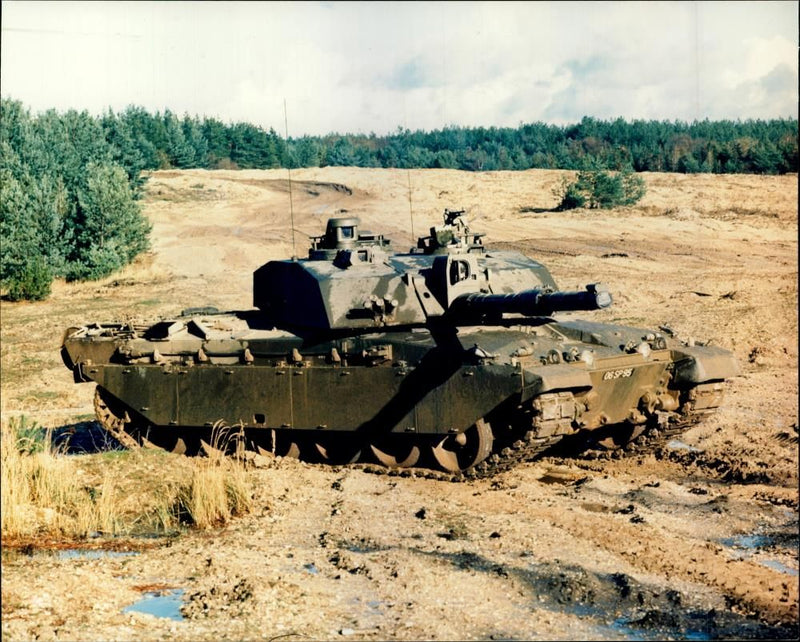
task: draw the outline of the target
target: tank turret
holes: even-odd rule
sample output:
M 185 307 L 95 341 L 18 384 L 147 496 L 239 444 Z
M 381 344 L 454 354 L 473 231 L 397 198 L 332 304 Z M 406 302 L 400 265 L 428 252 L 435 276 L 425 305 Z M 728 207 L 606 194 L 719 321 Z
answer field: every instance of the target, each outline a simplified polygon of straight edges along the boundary
M 358 232 L 359 220 L 353 217 L 329 220 L 325 236 L 313 237 L 308 259 L 271 261 L 254 273 L 254 304 L 278 327 L 296 331 L 342 331 L 381 327 L 421 327 L 440 317 L 455 325 L 473 324 L 482 319 L 496 319 L 506 314 L 545 316 L 558 311 L 595 310 L 611 304 L 611 296 L 603 286 L 588 285 L 585 292 L 559 292 L 553 277 L 543 265 L 517 252 L 494 250 L 488 251 L 482 241 L 482 235 L 471 232 L 462 211 L 445 210 L 443 225 L 432 227 L 429 235 L 419 239 L 417 246 L 405 253 L 388 253 L 389 242 L 381 236 Z

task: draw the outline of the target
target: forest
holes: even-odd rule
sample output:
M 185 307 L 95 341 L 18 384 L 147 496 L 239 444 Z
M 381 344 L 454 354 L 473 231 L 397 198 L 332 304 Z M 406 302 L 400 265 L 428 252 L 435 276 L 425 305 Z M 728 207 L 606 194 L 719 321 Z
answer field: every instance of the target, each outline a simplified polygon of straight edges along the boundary
M 535 168 L 576 170 L 584 180 L 570 195 L 572 206 L 584 206 L 579 192 L 597 172 L 616 172 L 636 190 L 634 172 L 729 173 L 781 174 L 798 172 L 798 120 L 792 119 L 679 122 L 583 118 L 580 123 L 562 126 L 536 122 L 512 128 L 451 126 L 428 132 L 399 128 L 389 135 L 333 134 L 285 139 L 273 130 L 248 123 L 225 123 L 216 118 L 173 114 L 170 110 L 152 113 L 136 105 L 114 114 L 110 109 L 98 117 L 76 109 L 61 113 L 51 109 L 34 115 L 19 101 L 4 98 L 0 103 L 0 283 L 4 299 L 40 299 L 48 296 L 52 279 L 82 280 L 102 278 L 123 266 L 148 247 L 150 227 L 139 202 L 147 171 L 172 168 L 255 169 L 342 166 L 393 168 L 448 168 L 469 171 L 524 170 Z

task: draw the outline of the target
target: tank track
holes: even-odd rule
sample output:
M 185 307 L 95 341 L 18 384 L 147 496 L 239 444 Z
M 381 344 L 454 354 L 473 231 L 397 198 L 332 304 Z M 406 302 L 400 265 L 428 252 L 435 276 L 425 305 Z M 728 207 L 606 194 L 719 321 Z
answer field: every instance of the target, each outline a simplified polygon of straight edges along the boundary
M 657 412 L 653 420 L 641 433 L 615 449 L 599 447 L 596 440 L 590 436 L 574 435 L 567 439 L 562 435 L 536 437 L 543 433 L 562 430 L 564 418 L 544 420 L 540 418 L 534 419 L 534 427 L 526 433 L 523 439 L 491 455 L 487 459 L 462 473 L 456 474 L 421 468 L 392 469 L 370 464 L 356 464 L 355 466 L 367 472 L 378 474 L 433 479 L 452 482 L 463 482 L 491 477 L 511 469 L 516 465 L 534 460 L 555 447 L 552 457 L 556 459 L 614 459 L 635 455 L 655 453 L 662 449 L 668 441 L 680 435 L 701 421 L 716 408 L 712 407 L 695 410 L 695 394 L 691 394 L 678 412 Z M 569 393 L 549 394 L 538 398 L 546 405 L 550 402 L 563 402 Z
M 579 434 L 563 439 L 569 431 L 574 400 L 571 393 L 549 393 L 535 399 L 524 417 L 531 427 L 519 438 L 499 447 L 484 460 L 464 471 L 455 473 L 420 467 L 400 467 L 394 468 L 372 463 L 356 463 L 332 467 L 360 470 L 368 473 L 391 476 L 421 478 L 452 482 L 464 482 L 489 478 L 512 469 L 517 465 L 537 459 L 547 451 L 552 451 L 552 457 L 558 459 L 615 459 L 623 456 L 656 453 L 671 439 L 685 432 L 709 414 L 714 408 L 695 409 L 694 396 L 690 397 L 677 412 L 658 412 L 642 432 L 616 448 L 610 449 L 598 444 L 599 439 L 590 433 L 585 436 Z M 145 439 L 138 440 L 124 429 L 129 421 L 126 413 L 110 406 L 104 395 L 98 392 L 94 400 L 96 415 L 102 426 L 126 448 L 155 447 Z
M 658 424 L 647 427 L 641 434 L 615 449 L 598 447 L 594 441 L 587 439 L 583 448 L 579 448 L 571 457 L 590 460 L 595 459 L 616 459 L 632 455 L 648 454 L 657 452 L 661 449 L 672 439 L 682 434 L 701 421 L 709 412 L 696 412 L 690 410 L 678 415 L 674 414 Z
M 415 477 L 453 482 L 462 482 L 488 478 L 511 469 L 517 465 L 534 459 L 560 442 L 568 431 L 575 412 L 574 398 L 571 393 L 549 393 L 537 397 L 522 416 L 523 421 L 527 422 L 530 426 L 519 439 L 506 441 L 507 445 L 502 445 L 485 459 L 474 466 L 457 474 L 432 469 L 415 467 L 403 468 L 390 468 L 373 464 L 355 464 L 351 466 L 370 473 L 394 476 Z
M 511 469 L 516 465 L 535 458 L 561 440 L 562 436 L 535 438 L 535 430 L 530 430 L 525 437 L 497 452 L 492 453 L 489 457 L 475 466 L 461 473 L 451 473 L 420 467 L 398 468 L 390 468 L 375 464 L 353 464 L 345 467 L 349 469 L 355 468 L 369 473 L 382 475 L 423 478 L 452 482 L 463 482 L 487 478 Z
M 523 445 L 518 442 L 498 453 L 494 453 L 473 468 L 458 474 L 422 468 L 388 468 L 374 464 L 354 464 L 347 468 L 355 468 L 374 474 L 432 479 L 451 482 L 464 482 L 491 477 L 508 470 L 519 464 L 535 460 L 563 440 L 561 435 L 542 439 L 534 437 L 535 429 L 526 434 Z M 706 413 L 694 413 L 663 425 L 651 427 L 616 450 L 588 446 L 578 453 L 560 452 L 553 455 L 553 459 L 564 459 L 575 458 L 588 460 L 621 458 L 627 456 L 653 453 L 658 451 L 671 439 L 681 434 L 703 419 Z

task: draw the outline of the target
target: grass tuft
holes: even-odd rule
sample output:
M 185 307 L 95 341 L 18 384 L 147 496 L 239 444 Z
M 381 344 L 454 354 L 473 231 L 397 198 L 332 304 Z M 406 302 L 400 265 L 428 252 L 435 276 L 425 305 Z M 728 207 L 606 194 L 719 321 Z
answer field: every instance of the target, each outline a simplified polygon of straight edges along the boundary
M 193 470 L 190 482 L 180 493 L 178 511 L 183 521 L 204 529 L 222 525 L 228 522 L 234 517 L 248 513 L 252 506 L 252 493 L 243 464 L 235 455 L 241 452 L 243 441 L 243 431 L 241 427 L 231 428 L 219 423 L 213 429 L 211 443 L 207 449 L 209 456 L 198 461 Z M 230 453 L 235 456 L 225 456 L 224 453 Z
M 252 491 L 245 468 L 239 459 L 220 455 L 231 447 L 235 450 L 242 433 L 229 430 L 217 433 L 225 439 L 221 451 L 211 450 L 208 457 L 184 458 L 167 453 L 146 451 L 101 453 L 92 455 L 70 456 L 53 446 L 51 432 L 22 417 L 2 423 L 0 439 L 0 508 L 2 537 L 14 540 L 39 537 L 81 539 L 95 533 L 107 535 L 167 535 L 188 524 L 201 529 L 217 527 L 250 510 L 252 506 Z

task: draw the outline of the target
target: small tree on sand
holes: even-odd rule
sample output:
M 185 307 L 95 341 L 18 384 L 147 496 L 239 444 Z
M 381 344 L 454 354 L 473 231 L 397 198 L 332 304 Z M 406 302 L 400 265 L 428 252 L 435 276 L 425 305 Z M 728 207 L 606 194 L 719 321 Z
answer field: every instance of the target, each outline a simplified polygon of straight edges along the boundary
M 563 179 L 560 185 L 555 191 L 560 200 L 556 210 L 561 211 L 585 207 L 591 209 L 608 209 L 619 206 L 633 205 L 643 197 L 646 192 L 644 180 L 638 176 L 629 168 L 619 172 L 611 172 L 601 169 L 592 168 L 581 170 L 574 181 Z

